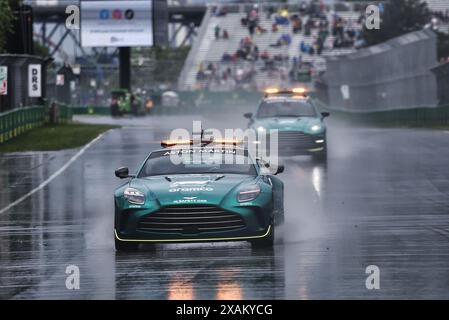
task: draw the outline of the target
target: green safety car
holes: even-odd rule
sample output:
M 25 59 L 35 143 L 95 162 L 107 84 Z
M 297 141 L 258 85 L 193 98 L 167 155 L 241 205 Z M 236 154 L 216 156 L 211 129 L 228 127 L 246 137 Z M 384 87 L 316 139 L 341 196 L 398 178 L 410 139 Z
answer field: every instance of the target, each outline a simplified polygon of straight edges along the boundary
M 304 88 L 296 88 L 289 90 L 281 90 L 274 88 L 265 90 L 265 95 L 259 106 L 255 115 L 252 113 L 247 113 L 243 115 L 249 119 L 249 127 L 256 131 L 258 136 L 265 135 L 268 146 L 270 143 L 270 134 L 273 134 L 273 130 L 277 130 L 277 144 L 278 152 L 279 156 L 311 155 L 317 160 L 327 160 L 327 146 L 326 125 L 323 118 L 330 116 L 328 112 L 324 112 L 320 113 Z
M 117 188 L 114 195 L 115 205 L 115 246 L 118 251 L 135 250 L 142 243 L 153 244 L 157 243 L 235 241 L 243 240 L 252 242 L 256 246 L 273 246 L 275 226 L 284 221 L 283 194 L 283 183 L 275 175 L 284 171 L 283 165 L 271 165 L 260 160 L 254 160 L 246 149 L 237 142 L 211 140 L 198 143 L 190 141 L 162 142 L 164 148 L 150 153 L 135 174 L 129 174 L 128 168 L 118 168 L 114 174 L 121 179 L 129 179 L 126 183 Z

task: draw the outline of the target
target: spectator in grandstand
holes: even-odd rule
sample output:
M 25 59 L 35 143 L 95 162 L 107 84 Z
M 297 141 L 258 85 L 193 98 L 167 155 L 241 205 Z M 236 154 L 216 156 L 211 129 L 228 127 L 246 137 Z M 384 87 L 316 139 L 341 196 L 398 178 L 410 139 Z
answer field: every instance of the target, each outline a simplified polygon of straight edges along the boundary
M 272 26 L 272 31 L 273 33 L 277 33 L 279 29 L 278 26 L 278 24 L 277 23 L 273 23 Z
M 264 67 L 260 70 L 265 71 L 270 71 L 275 69 L 274 66 L 274 60 L 269 58 L 265 60 L 264 61 Z
M 211 62 L 210 62 L 207 67 L 206 70 L 207 72 L 206 73 L 214 74 L 216 70 L 216 69 L 215 65 Z
M 275 10 L 273 6 L 269 6 L 267 9 L 267 14 L 266 16 L 267 20 L 271 20 L 273 13 L 274 15 Z
M 292 69 L 300 69 L 302 66 L 302 56 L 300 55 L 298 56 L 294 56 L 292 59 Z
M 276 61 L 281 62 L 286 61 L 290 60 L 289 59 L 288 55 L 277 54 L 273 56 L 273 60 Z
M 254 61 L 258 61 L 259 57 L 259 47 L 256 45 L 255 45 L 252 51 L 252 60 Z
M 223 29 L 222 36 L 223 39 L 228 40 L 229 38 L 229 34 L 227 30 L 228 29 Z
M 307 5 L 306 1 L 301 1 L 300 5 L 299 6 L 299 12 L 303 15 L 307 13 L 308 9 L 308 3 Z
M 246 20 L 246 25 L 247 25 L 250 36 L 253 36 L 257 27 L 259 23 L 258 6 L 259 5 L 255 4 L 252 9 L 247 15 Z
M 300 52 L 303 53 L 309 53 L 310 49 L 310 45 L 305 43 L 304 39 L 302 42 L 301 40 L 300 47 Z
M 342 18 L 337 15 L 335 15 L 334 18 L 334 20 L 332 28 L 332 35 L 338 37 L 343 38 L 344 32 L 344 21 Z
M 321 16 L 324 9 L 324 5 L 318 0 L 312 0 L 308 8 L 308 13 L 311 18 L 318 18 Z
M 217 23 L 217 25 L 215 25 L 214 29 L 215 39 L 217 39 L 217 41 L 220 37 L 220 27 Z
M 200 63 L 198 68 L 197 77 L 196 75 L 197 80 L 204 80 L 206 77 L 206 73 L 205 75 L 203 63 Z
M 270 59 L 270 55 L 267 50 L 265 50 L 260 54 L 260 58 L 265 61 Z
M 283 34 L 281 37 L 282 44 L 285 45 L 290 45 L 292 40 L 290 34 Z
M 226 52 L 224 53 L 223 54 L 221 60 L 223 62 L 231 62 L 232 60 L 232 55 Z
M 313 46 L 309 46 L 309 52 L 308 50 L 309 55 L 314 55 L 315 54 L 315 50 Z
M 302 31 L 302 22 L 301 18 L 297 15 L 293 15 L 291 18 L 292 24 L 292 30 L 294 34 L 296 34 Z
M 304 29 L 304 35 L 306 36 L 310 36 L 311 34 L 311 30 L 313 27 L 313 23 L 312 19 L 309 18 L 305 24 Z
M 318 38 L 322 38 L 321 39 L 323 43 L 323 45 L 326 40 L 329 34 L 328 28 L 324 27 L 321 26 L 318 33 Z
M 255 20 L 248 20 L 248 31 L 251 37 L 254 35 L 256 27 L 257 27 L 257 21 Z
M 276 16 L 275 17 L 275 23 L 279 25 L 289 25 L 289 22 L 288 17 L 280 16 L 282 15 L 278 15 Z
M 256 33 L 259 35 L 266 33 L 267 31 L 266 29 L 259 25 L 257 25 L 256 29 Z
M 222 75 L 222 79 L 226 81 L 231 77 L 232 77 L 232 71 L 230 67 L 229 67 L 224 70 L 226 71 L 223 71 Z
M 317 55 L 321 55 L 324 47 L 324 40 L 322 38 L 318 37 L 315 42 L 316 50 Z
M 438 11 L 433 11 L 432 14 L 434 17 L 438 18 L 441 22 L 446 23 L 448 23 L 449 21 L 449 9 L 444 12 L 442 10 Z

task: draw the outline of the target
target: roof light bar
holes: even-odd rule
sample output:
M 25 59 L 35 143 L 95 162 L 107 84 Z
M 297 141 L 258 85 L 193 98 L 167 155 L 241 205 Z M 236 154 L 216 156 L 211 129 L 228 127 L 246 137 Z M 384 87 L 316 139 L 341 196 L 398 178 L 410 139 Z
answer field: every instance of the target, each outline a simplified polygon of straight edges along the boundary
M 165 148 L 170 147 L 172 147 L 180 145 L 192 145 L 196 144 L 201 145 L 218 144 L 227 145 L 235 145 L 244 143 L 240 140 L 232 139 L 210 139 L 204 140 L 204 139 L 200 141 L 186 140 L 169 140 L 161 141 L 161 147 Z
M 280 90 L 277 88 L 268 88 L 263 91 L 267 94 L 274 94 L 279 93 Z

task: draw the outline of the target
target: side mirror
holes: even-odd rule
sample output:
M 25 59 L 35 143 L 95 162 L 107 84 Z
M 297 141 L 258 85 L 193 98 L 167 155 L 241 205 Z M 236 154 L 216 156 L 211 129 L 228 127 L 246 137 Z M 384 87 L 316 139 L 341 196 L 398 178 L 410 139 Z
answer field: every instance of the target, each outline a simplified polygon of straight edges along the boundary
M 129 169 L 126 167 L 122 167 L 115 170 L 115 176 L 121 179 L 124 179 L 130 177 L 129 173 Z
M 276 175 L 282 173 L 283 173 L 285 168 L 284 165 L 278 165 L 276 172 L 273 174 Z
M 321 114 L 323 118 L 329 117 L 330 115 L 330 113 L 328 112 L 322 112 Z
M 247 113 L 246 114 L 245 112 L 244 117 L 248 119 L 252 119 L 253 115 L 253 113 L 249 112 Z

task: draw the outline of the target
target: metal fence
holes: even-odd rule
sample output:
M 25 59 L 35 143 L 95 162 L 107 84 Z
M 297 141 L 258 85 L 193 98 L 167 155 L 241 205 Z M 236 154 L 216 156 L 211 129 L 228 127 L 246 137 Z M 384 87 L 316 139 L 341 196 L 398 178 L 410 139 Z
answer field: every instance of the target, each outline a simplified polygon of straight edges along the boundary
M 23 108 L 15 110 L 0 114 L 0 144 L 19 135 L 29 130 L 42 125 L 44 122 L 45 116 L 45 112 L 44 107 L 32 107 L 28 108 Z
M 323 77 L 324 83 L 320 87 L 326 89 L 327 100 L 330 108 L 352 111 L 376 111 L 406 108 L 429 107 L 437 106 L 437 90 L 436 79 L 431 70 L 437 63 L 437 41 L 436 36 L 430 29 L 413 32 L 378 45 L 363 49 L 355 53 L 339 57 L 330 57 L 327 62 L 327 70 Z
M 73 112 L 71 107 L 64 105 L 54 103 L 50 106 L 37 106 L 21 108 L 9 111 L 4 113 L 0 113 L 0 143 L 5 142 L 27 131 L 40 126 L 47 122 L 64 123 L 71 121 Z

